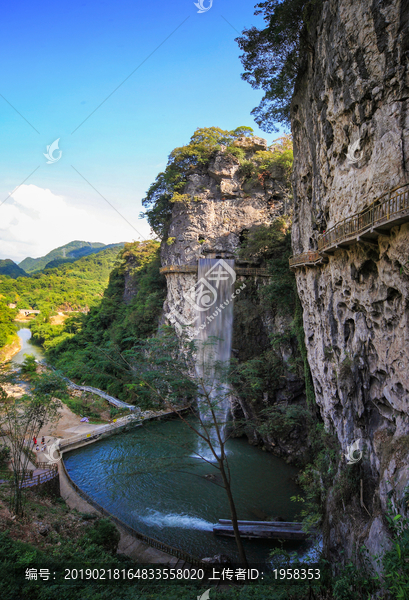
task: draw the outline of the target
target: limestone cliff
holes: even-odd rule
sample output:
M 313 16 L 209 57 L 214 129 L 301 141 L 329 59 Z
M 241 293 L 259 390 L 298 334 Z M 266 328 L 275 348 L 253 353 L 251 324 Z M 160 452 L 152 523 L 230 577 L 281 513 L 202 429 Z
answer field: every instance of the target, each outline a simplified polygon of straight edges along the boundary
M 242 166 L 244 162 L 222 148 L 214 153 L 209 162 L 190 174 L 183 193 L 185 201 L 174 203 L 167 241 L 162 243 L 162 267 L 167 279 L 167 297 L 164 307 L 164 318 L 177 326 L 185 326 L 188 335 L 194 329 L 195 309 L 186 297 L 197 285 L 197 260 L 206 257 L 236 259 L 237 286 L 245 286 L 234 302 L 233 357 L 241 363 L 261 355 L 271 347 L 270 334 L 287 334 L 293 315 L 281 316 L 271 307 L 261 304 L 258 291 L 270 281 L 259 262 L 240 260 L 238 251 L 247 232 L 262 225 L 270 225 L 275 219 L 289 210 L 290 196 L 283 169 L 278 165 L 266 175 L 248 177 Z M 238 389 L 232 396 L 232 408 L 235 418 L 255 422 L 266 407 L 291 403 L 305 403 L 304 382 L 302 375 L 289 366 L 298 352 L 297 344 L 288 339 L 276 349 L 274 358 L 277 374 L 270 374 L 270 385 L 266 386 L 262 399 L 248 401 Z M 259 431 L 257 426 L 249 426 L 244 429 L 251 443 L 265 445 L 270 451 L 291 461 L 299 460 L 305 451 L 305 427 L 290 427 L 285 436 Z M 236 139 L 233 146 L 244 150 L 247 165 L 253 161 L 257 152 L 267 150 L 267 143 L 263 139 L 252 137 Z
M 207 256 L 234 257 L 245 232 L 254 226 L 269 223 L 284 212 L 286 199 L 283 172 L 278 171 L 275 175 L 266 179 L 247 182 L 240 168 L 240 161 L 234 156 L 221 149 L 212 158 L 206 166 L 196 169 L 189 176 L 183 195 L 190 200 L 174 203 L 167 241 L 162 244 L 161 259 L 163 267 L 196 266 L 198 259 Z M 180 323 L 187 325 L 191 324 L 195 316 L 193 308 L 185 299 L 184 294 L 197 283 L 197 273 L 177 271 L 166 273 L 167 278 L 168 294 L 164 309 L 166 315 L 172 310 Z M 246 151 L 246 156 L 249 160 L 258 150 L 267 150 L 267 143 L 263 138 L 240 138 L 233 145 Z
M 371 553 L 378 551 L 387 534 L 384 518 L 388 492 L 395 488 L 394 502 L 402 502 L 409 475 L 409 271 L 409 226 L 407 222 L 394 228 L 370 242 L 357 242 L 330 255 L 327 264 L 296 269 L 297 285 L 304 312 L 304 325 L 308 355 L 318 405 L 328 428 L 336 432 L 343 451 L 354 441 L 362 438 L 366 451 L 363 461 L 363 504 L 356 497 L 341 515 L 333 508 L 329 494 L 325 543 L 333 557 L 339 559 L 344 548 L 348 559 L 353 553 L 354 544 L 365 542 Z M 381 194 L 409 181 L 409 80 L 408 61 L 409 39 L 409 5 L 407 1 L 330 0 L 324 2 L 319 20 L 311 30 L 311 48 L 296 86 L 291 111 L 295 158 L 293 179 L 294 195 L 293 254 L 317 249 L 317 236 L 348 216 L 365 208 Z

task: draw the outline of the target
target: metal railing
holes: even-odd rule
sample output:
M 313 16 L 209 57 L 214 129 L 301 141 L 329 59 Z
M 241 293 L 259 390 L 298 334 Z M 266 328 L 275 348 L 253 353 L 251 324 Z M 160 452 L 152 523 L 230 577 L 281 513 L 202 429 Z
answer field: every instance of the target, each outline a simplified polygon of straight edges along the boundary
M 56 463 L 42 462 L 38 461 L 40 462 L 36 462 L 35 465 L 37 469 L 53 469 L 58 470 Z
M 25 478 L 20 487 L 29 487 L 39 485 L 48 481 L 58 476 L 58 470 L 54 469 L 48 469 L 47 472 L 35 475 L 34 476 L 32 471 L 28 473 L 29 476 Z
M 169 409 L 165 409 L 160 411 L 147 411 L 143 412 L 137 407 L 139 411 L 135 414 L 131 414 L 114 420 L 114 422 L 100 426 L 99 428 L 88 433 L 76 434 L 78 435 L 59 441 L 59 449 L 61 450 L 79 442 L 84 441 L 90 441 L 98 439 L 101 435 L 127 426 L 131 424 L 140 425 L 145 421 L 172 415 L 177 413 Z M 177 409 L 182 413 L 190 409 L 190 405 Z
M 409 211 L 409 184 L 405 184 L 397 187 L 381 196 L 377 199 L 367 208 L 360 212 L 348 217 L 318 237 L 318 251 L 323 252 L 327 248 L 335 245 L 352 237 L 356 237 L 360 234 L 377 227 L 394 221 L 398 219 Z
M 340 222 L 318 237 L 318 251 L 311 251 L 290 257 L 289 262 L 290 267 L 294 267 L 309 264 L 316 264 L 322 258 L 322 254 L 328 249 L 341 243 L 346 242 L 375 229 L 395 222 L 405 217 L 409 217 L 409 183 L 400 185 L 385 193 L 372 202 L 370 206 L 358 213 L 354 214 Z
M 44 463 L 40 463 L 40 465 L 46 465 L 45 467 L 41 466 L 36 468 L 45 468 L 47 472 L 34 474 L 34 470 L 26 470 L 23 474 L 20 470 L 17 474 L 21 487 L 29 487 L 41 484 L 58 476 L 58 467 L 54 464 Z M 5 480 L 12 484 L 15 484 L 15 472 L 11 471 L 0 472 L 0 479 Z
M 251 276 L 270 277 L 272 276 L 270 272 L 266 269 L 250 267 L 236 267 L 234 270 L 238 276 Z
M 197 273 L 197 265 L 168 265 L 163 267 L 162 266 L 159 270 L 160 274 L 175 273 Z
M 296 266 L 298 265 L 309 264 L 309 263 L 313 264 L 320 260 L 322 260 L 322 256 L 316 251 L 310 251 L 294 256 L 290 257 L 289 262 L 290 267 Z
M 141 420 L 141 416 L 132 414 L 125 417 L 120 418 L 111 423 L 104 425 L 93 431 L 89 433 L 81 434 L 69 438 L 65 440 L 60 440 L 59 445 L 60 450 L 66 447 L 79 442 L 84 441 L 89 441 L 97 439 L 101 435 L 126 426 L 130 425 L 131 423 L 140 424 Z
M 188 273 L 197 274 L 198 270 L 197 265 L 168 265 L 160 268 L 160 273 L 164 274 L 171 273 Z M 239 266 L 233 268 L 238 276 L 252 276 L 271 277 L 271 274 L 268 270 L 260 268 L 244 267 L 237 267 Z
M 200 559 L 189 554 L 177 548 L 168 545 L 160 541 L 145 535 L 138 532 L 110 513 L 96 502 L 85 492 L 74 483 L 67 471 L 63 459 L 61 463 L 62 468 L 67 479 L 70 484 L 78 494 L 99 512 L 110 519 L 116 524 L 123 529 L 133 537 L 158 550 L 175 557 L 193 566 L 203 567 L 203 563 Z

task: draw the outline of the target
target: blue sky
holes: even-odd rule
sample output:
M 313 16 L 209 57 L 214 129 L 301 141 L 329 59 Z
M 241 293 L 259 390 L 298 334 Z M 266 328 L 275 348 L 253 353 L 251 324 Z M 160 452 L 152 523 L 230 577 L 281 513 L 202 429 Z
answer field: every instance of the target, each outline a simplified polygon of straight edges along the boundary
M 8 4 L 3 7 L 0 42 L 2 56 L 7 57 L 0 69 L 0 124 L 2 135 L 0 153 L 0 257 L 21 261 L 26 255 L 37 256 L 74 239 L 109 243 L 137 239 L 137 231 L 148 238 L 150 227 L 139 217 L 143 195 L 159 172 L 164 169 L 171 149 L 186 143 L 197 127 L 218 126 L 228 130 L 246 124 L 271 143 L 279 134 L 267 135 L 256 126 L 249 112 L 259 103 L 262 93 L 241 80 L 240 51 L 234 39 L 245 27 L 262 24 L 262 18 L 254 16 L 254 2 L 239 0 L 214 0 L 211 9 L 201 15 L 192 0 L 174 2 L 150 1 L 87 2 L 75 0 L 43 3 L 21 2 L 17 5 Z M 58 162 L 48 165 L 43 153 L 57 137 L 62 155 Z M 95 188 L 123 215 L 124 219 L 100 197 Z M 118 86 L 120 86 L 95 112 L 91 114 Z M 4 203 L 8 195 L 21 184 L 20 188 Z

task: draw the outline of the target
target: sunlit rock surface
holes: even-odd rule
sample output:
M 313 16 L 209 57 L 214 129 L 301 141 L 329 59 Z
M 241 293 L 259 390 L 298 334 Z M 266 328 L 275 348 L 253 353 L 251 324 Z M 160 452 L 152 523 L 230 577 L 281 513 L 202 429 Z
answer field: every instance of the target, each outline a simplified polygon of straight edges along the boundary
M 327 427 L 335 431 L 344 451 L 354 440 L 362 439 L 366 447 L 363 465 L 363 507 L 360 501 L 351 502 L 341 513 L 329 502 L 330 512 L 327 521 L 326 544 L 335 559 L 339 559 L 341 550 L 346 549 L 346 559 L 353 555 L 355 545 L 366 543 L 371 553 L 376 553 L 387 531 L 384 517 L 388 492 L 395 486 L 395 503 L 401 502 L 408 481 L 409 447 L 409 224 L 404 224 L 379 237 L 373 244 L 359 243 L 337 250 L 325 266 L 297 269 L 297 285 L 304 311 L 304 323 L 308 356 L 317 400 Z M 409 112 L 408 33 L 409 5 L 407 1 L 383 2 L 332 0 L 323 3 L 322 14 L 313 32 L 314 41 L 305 63 L 305 69 L 297 84 L 291 110 L 295 152 L 293 245 L 294 255 L 317 247 L 317 236 L 351 214 L 361 211 L 384 192 L 409 181 Z

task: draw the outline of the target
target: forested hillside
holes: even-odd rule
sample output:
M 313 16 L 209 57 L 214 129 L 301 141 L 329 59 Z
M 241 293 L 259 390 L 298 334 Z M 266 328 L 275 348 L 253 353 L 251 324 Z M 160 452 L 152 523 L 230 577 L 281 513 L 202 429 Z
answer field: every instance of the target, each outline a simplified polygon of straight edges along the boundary
M 23 277 L 27 276 L 26 272 L 10 259 L 6 259 L 4 260 L 0 260 L 0 275 L 6 275 L 12 278 Z
M 59 259 L 67 259 L 76 260 L 85 256 L 96 253 L 109 248 L 122 248 L 124 243 L 105 245 L 99 242 L 94 243 L 82 241 L 74 241 L 54 249 L 45 256 L 36 258 L 26 257 L 18 266 L 27 273 L 32 273 L 40 271 L 46 268 L 51 268 L 59 264 L 51 264 L 50 263 Z
M 16 279 L 6 276 L 0 276 L 0 295 L 6 303 L 16 303 L 18 309 L 25 308 L 30 308 L 48 312 L 59 310 L 84 310 L 94 305 L 102 298 L 103 292 L 108 282 L 109 275 L 113 268 L 118 254 L 118 248 L 114 247 L 80 259 L 75 262 L 61 265 L 57 268 L 45 270 L 29 277 L 20 277 Z
M 145 338 L 156 332 L 166 292 L 165 278 L 160 274 L 159 243 L 154 241 L 127 243 L 109 279 L 109 284 L 100 303 L 92 309 L 88 315 L 77 315 L 67 319 L 64 325 L 52 326 L 41 314 L 32 325 L 33 339 L 44 346 L 48 353 L 48 358 L 69 377 L 80 383 L 85 382 L 103 389 L 117 397 L 129 399 L 132 395 L 126 388 L 127 380 L 112 358 L 133 345 L 138 338 Z

